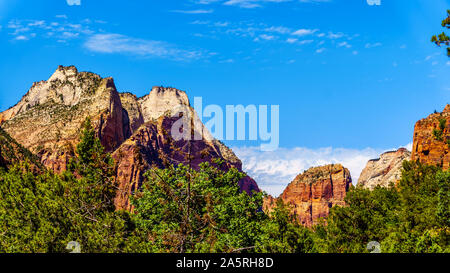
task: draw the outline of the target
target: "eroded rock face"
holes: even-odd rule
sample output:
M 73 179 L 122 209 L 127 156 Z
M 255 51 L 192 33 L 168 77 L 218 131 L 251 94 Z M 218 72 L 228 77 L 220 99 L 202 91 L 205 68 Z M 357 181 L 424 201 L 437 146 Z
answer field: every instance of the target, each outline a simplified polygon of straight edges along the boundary
M 426 118 L 421 120 L 416 123 L 414 131 L 414 136 L 413 149 L 411 159 L 414 161 L 418 160 L 425 164 L 438 166 L 447 171 L 450 167 L 450 121 L 450 105 L 447 105 L 442 113 L 436 113 L 432 114 Z
M 337 205 L 341 206 L 345 205 L 344 199 L 351 185 L 352 181 L 349 170 L 338 164 L 312 168 L 299 175 L 290 183 L 282 194 L 278 199 L 271 197 L 266 198 L 265 203 L 265 209 L 270 211 L 279 199 L 292 207 L 292 212 L 297 218 L 302 225 L 310 227 L 318 223 L 319 219 L 328 216 L 330 208 Z
M 213 138 L 192 107 L 185 92 L 172 88 L 154 87 L 149 95 L 139 98 L 130 93 L 119 94 L 112 78 L 102 78 L 98 75 L 86 72 L 78 72 L 74 66 L 64 67 L 60 66 L 49 80 L 35 83 L 17 105 L 0 114 L 0 124 L 14 139 L 37 155 L 44 166 L 57 172 L 64 171 L 78 143 L 83 122 L 89 117 L 106 152 L 111 152 L 117 164 L 117 180 L 120 186 L 116 202 L 118 209 L 129 209 L 129 196 L 142 185 L 144 172 L 152 166 L 163 168 L 169 164 L 177 165 L 181 163 L 187 164 L 186 154 L 191 156 L 190 164 L 196 169 L 203 162 L 210 162 L 216 158 L 222 158 L 225 162 L 221 169 L 227 170 L 232 167 L 242 170 L 242 163 L 228 147 Z M 185 125 L 179 128 L 183 132 L 189 132 L 193 139 L 179 139 L 173 136 L 172 127 L 180 121 L 180 112 Z M 259 191 L 257 184 L 249 176 L 239 182 L 241 189 L 246 192 Z M 0 157 L 0 164 L 6 165 L 4 158 Z M 0 153 L 6 150 L 0 146 Z
M 380 158 L 369 161 L 366 166 L 363 170 L 360 176 L 358 181 L 358 185 L 364 188 L 372 190 L 378 186 L 384 187 L 388 187 L 392 184 L 396 184 L 401 178 L 402 165 L 404 160 L 409 160 L 411 156 L 411 152 L 404 148 L 402 148 L 396 151 L 387 152 L 381 155 Z
M 58 172 L 65 170 L 68 160 L 74 153 L 74 148 L 79 141 L 80 127 L 87 117 L 90 117 L 102 143 L 108 152 L 115 150 L 131 133 L 127 130 L 120 98 L 112 78 L 103 79 L 96 74 L 85 72 L 78 73 L 76 67 L 64 67 L 60 66 L 48 81 L 36 82 L 19 103 L 1 114 L 2 126 L 10 135 L 25 147 L 40 157 L 42 163 L 48 168 Z
M 185 106 L 190 106 L 189 100 L 187 95 L 184 91 L 178 90 L 174 88 L 166 88 L 157 86 L 152 89 L 149 95 L 139 98 L 139 103 L 141 107 L 145 123 L 154 120 L 155 120 L 164 115 L 170 115 L 174 109 Z
M 144 123 L 144 119 L 142 113 L 141 107 L 137 97 L 133 94 L 129 93 L 121 93 L 120 98 L 124 112 L 124 122 L 130 124 L 124 127 L 127 129 L 130 128 L 128 137 L 137 130 Z
M 227 160 L 231 155 L 224 155 L 221 150 L 212 143 L 204 140 L 187 140 L 183 139 L 175 140 L 170 133 L 172 126 L 180 119 L 172 117 L 162 116 L 155 121 L 151 121 L 146 123 L 142 126 L 114 152 L 113 157 L 118 167 L 117 178 L 119 186 L 119 193 L 116 199 L 116 207 L 120 209 L 130 209 L 129 197 L 141 186 L 144 180 L 143 174 L 152 167 L 163 168 L 168 165 L 189 164 L 195 169 L 199 169 L 199 165 L 204 162 L 208 162 L 212 163 L 213 159 L 222 158 L 225 162 L 220 168 L 225 171 L 233 167 L 242 171 L 242 164 L 235 156 L 234 160 Z M 239 181 L 240 189 L 249 193 L 253 191 L 259 192 L 260 191 L 255 181 L 248 176 Z M 227 147 L 227 153 L 233 153 Z

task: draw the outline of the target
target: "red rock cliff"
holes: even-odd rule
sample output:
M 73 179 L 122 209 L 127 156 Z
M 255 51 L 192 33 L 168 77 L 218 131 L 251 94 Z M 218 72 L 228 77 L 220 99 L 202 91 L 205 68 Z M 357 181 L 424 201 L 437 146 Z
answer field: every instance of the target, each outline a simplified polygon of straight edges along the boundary
M 413 151 L 412 152 L 411 160 L 415 161 L 418 160 L 422 163 L 441 167 L 446 170 L 450 168 L 450 105 L 447 105 L 442 113 L 436 113 L 432 114 L 426 118 L 421 120 L 416 123 L 414 131 Z
M 142 126 L 114 152 L 113 157 L 118 166 L 117 179 L 119 186 L 119 192 L 116 199 L 116 207 L 120 209 L 130 209 L 129 197 L 142 185 L 144 179 L 143 174 L 152 167 L 164 168 L 167 164 L 176 165 L 182 163 L 187 165 L 189 162 L 194 169 L 198 169 L 199 165 L 204 162 L 212 162 L 213 159 L 218 158 L 224 159 L 226 163 L 220 168 L 225 171 L 233 167 L 242 171 L 241 161 L 235 162 L 227 160 L 218 147 L 212 142 L 205 140 L 174 140 L 170 133 L 172 125 L 179 119 L 163 116 L 156 121 L 151 121 L 146 123 Z M 247 176 L 239 182 L 240 189 L 249 193 L 253 191 L 260 191 L 255 181 Z M 190 156 L 190 162 L 187 161 Z
M 292 206 L 292 213 L 296 216 L 300 223 L 305 226 L 310 227 L 318 223 L 318 220 L 328 216 L 330 208 L 336 205 L 345 206 L 344 199 L 351 185 L 352 181 L 349 170 L 338 164 L 312 168 L 297 176 L 287 187 L 278 200 L 271 197 L 266 198 L 265 203 L 266 210 L 270 210 L 280 198 L 284 203 Z

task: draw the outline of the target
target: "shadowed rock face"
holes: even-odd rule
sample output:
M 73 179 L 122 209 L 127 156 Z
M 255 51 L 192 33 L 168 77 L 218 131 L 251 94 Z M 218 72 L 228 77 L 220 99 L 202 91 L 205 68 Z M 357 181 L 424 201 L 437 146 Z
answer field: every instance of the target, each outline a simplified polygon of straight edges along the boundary
M 411 160 L 415 161 L 418 160 L 425 164 L 437 166 L 446 170 L 450 169 L 450 105 L 447 105 L 442 113 L 435 113 L 417 122 L 415 126 L 414 133 L 413 151 L 412 152 Z
M 186 152 L 190 153 L 192 167 L 197 168 L 200 163 L 219 158 L 225 160 L 224 170 L 234 167 L 242 171 L 242 163 L 229 148 L 213 138 L 190 105 L 188 98 L 185 92 L 172 88 L 154 87 L 149 95 L 139 98 L 129 93 L 118 94 L 112 78 L 102 78 L 98 75 L 86 72 L 78 72 L 74 66 L 64 67 L 60 66 L 49 80 L 35 83 L 18 104 L 0 114 L 0 125 L 19 143 L 36 154 L 44 166 L 57 172 L 64 171 L 79 141 L 80 128 L 85 120 L 89 117 L 106 152 L 111 152 L 117 164 L 117 177 L 120 187 L 116 202 L 118 208 L 129 208 L 128 197 L 139 188 L 143 181 L 143 173 L 152 166 L 164 168 L 168 164 L 186 163 Z M 179 120 L 178 113 L 183 113 L 183 119 L 194 125 L 191 130 L 201 139 L 196 140 L 174 140 L 171 135 L 171 126 Z M 260 191 L 253 179 L 246 177 L 239 182 L 241 189 L 250 193 L 252 190 Z M 5 165 L 4 158 L 0 158 L 0 164 Z
M 141 107 L 138 101 L 138 99 L 134 94 L 128 93 L 121 93 L 120 98 L 124 112 L 124 122 L 130 125 L 124 127 L 128 130 L 129 127 L 129 132 L 127 132 L 129 136 L 137 130 L 144 123 L 144 119 L 142 113 Z
M 276 202 L 280 199 L 286 204 L 292 206 L 292 212 L 297 218 L 302 225 L 310 227 L 318 223 L 318 220 L 328 216 L 330 208 L 336 205 L 345 206 L 344 199 L 351 185 L 352 181 L 349 170 L 338 164 L 312 168 L 299 175 L 290 183 L 282 194 L 278 199 L 269 196 L 265 201 L 265 209 L 269 211 L 275 206 Z
M 13 139 L 0 127 L 0 168 L 7 169 L 11 166 L 23 162 L 27 162 L 32 170 L 37 172 L 43 169 L 43 167 L 40 163 L 38 158 Z
M 400 180 L 401 176 L 402 167 L 403 161 L 410 159 L 411 153 L 407 149 L 401 148 L 400 150 L 385 153 L 381 155 L 379 159 L 370 160 L 361 174 L 358 181 L 358 185 L 364 188 L 372 190 L 378 186 L 385 187 L 389 187 L 391 183 L 396 184 Z

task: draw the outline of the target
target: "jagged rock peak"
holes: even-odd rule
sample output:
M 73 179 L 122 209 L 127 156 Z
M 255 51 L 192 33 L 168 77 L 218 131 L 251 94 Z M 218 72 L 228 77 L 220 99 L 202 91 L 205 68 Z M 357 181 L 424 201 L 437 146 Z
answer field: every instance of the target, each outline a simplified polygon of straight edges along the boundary
M 96 91 L 102 80 L 100 76 L 96 74 L 88 72 L 80 72 L 73 66 L 63 67 L 65 66 L 59 66 L 49 79 L 46 81 L 35 82 L 30 89 L 15 106 L 2 113 L 0 117 L 0 122 L 11 119 L 17 115 L 25 112 L 34 107 L 48 103 L 59 104 L 69 106 L 73 106 L 90 97 Z M 107 87 L 111 87 L 115 83 L 109 78 L 107 82 Z
M 102 78 L 96 74 L 88 72 L 79 72 L 74 66 L 64 67 L 60 65 L 48 80 L 35 83 L 18 104 L 4 112 L 0 114 L 0 122 L 4 130 L 22 145 L 39 156 L 42 164 L 56 172 L 63 171 L 79 139 L 79 129 L 87 117 L 91 118 L 94 127 L 102 144 L 108 152 L 112 151 L 120 145 L 131 133 L 129 127 L 129 120 L 122 106 L 120 97 L 112 78 Z
M 173 88 L 167 88 L 159 86 L 155 86 L 148 95 L 143 97 L 138 100 L 141 106 L 143 116 L 145 122 L 158 119 L 160 117 L 167 114 L 171 115 L 174 111 L 178 111 L 180 108 L 185 107 L 190 108 L 189 100 L 186 92 Z
M 383 153 L 380 157 L 381 158 L 369 160 L 366 166 L 363 170 L 360 176 L 358 181 L 358 185 L 364 188 L 373 190 L 377 186 L 385 187 L 389 187 L 393 182 L 394 184 L 400 180 L 403 161 L 407 160 L 411 157 L 411 152 L 404 148 L 401 148 L 396 151 L 391 151 Z
M 69 79 L 73 80 L 77 76 L 78 72 L 77 68 L 74 66 L 69 66 L 65 67 L 61 65 L 60 65 L 54 73 L 49 79 L 48 81 L 52 81 L 59 80 L 63 81 Z

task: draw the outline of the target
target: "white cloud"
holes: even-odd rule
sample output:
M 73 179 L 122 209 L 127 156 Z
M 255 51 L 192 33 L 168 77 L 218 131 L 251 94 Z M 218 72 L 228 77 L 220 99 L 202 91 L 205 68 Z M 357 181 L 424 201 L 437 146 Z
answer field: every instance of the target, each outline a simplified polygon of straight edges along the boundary
M 21 41 L 25 41 L 29 39 L 29 38 L 23 35 L 18 35 L 20 36 L 16 36 L 15 39 L 16 40 Z
M 319 30 L 316 29 L 300 29 L 296 30 L 296 31 L 292 33 L 292 35 L 299 36 L 304 36 L 313 34 Z
M 365 45 L 365 49 L 366 48 L 368 49 L 382 46 L 382 43 L 376 42 L 378 43 L 368 43 Z
M 317 49 L 316 52 L 317 53 L 319 54 L 324 52 L 326 49 L 324 48 L 319 48 L 321 49 Z
M 292 2 L 296 2 L 295 0 L 196 0 L 195 2 L 198 4 L 205 4 L 203 5 L 218 3 L 229 6 L 234 6 L 248 9 L 259 8 L 263 7 L 264 2 L 265 3 L 279 3 Z M 318 3 L 329 2 L 332 0 L 300 0 L 297 2 L 303 3 Z
M 292 44 L 298 41 L 298 39 L 294 38 L 289 38 L 285 41 L 288 43 L 291 43 Z
M 254 40 L 257 41 L 260 39 L 268 41 L 276 39 L 276 37 L 272 35 L 262 34 L 258 36 L 259 37 Z
M 70 6 L 79 5 L 77 6 L 81 5 L 81 0 L 66 0 L 67 4 Z
M 340 32 L 338 33 L 329 32 L 327 36 L 330 39 L 339 39 L 345 36 L 345 34 Z
M 338 47 L 342 47 L 351 48 L 352 46 L 347 42 L 345 41 L 340 43 L 339 42 Z
M 285 2 L 289 2 L 293 0 L 228 0 L 223 3 L 224 5 L 233 6 L 237 6 L 241 8 L 249 8 L 249 9 L 253 8 L 257 8 L 262 7 L 262 3 L 267 2 L 278 3 Z
M 7 28 L 13 32 L 8 33 L 13 36 L 14 36 L 14 40 L 20 40 L 25 41 L 35 37 L 48 38 L 54 38 L 58 40 L 62 40 L 79 38 L 83 35 L 92 35 L 94 32 L 87 24 L 83 23 L 71 23 L 66 21 L 65 20 L 68 17 L 62 16 L 58 16 L 56 17 L 65 21 L 47 22 L 43 20 L 13 20 L 9 21 Z
M 257 147 L 234 147 L 233 150 L 242 161 L 244 171 L 256 181 L 261 189 L 276 197 L 279 196 L 289 183 L 299 174 L 312 167 L 339 163 L 350 170 L 354 185 L 356 184 L 361 172 L 369 160 L 379 157 L 382 153 L 388 151 L 385 149 L 378 149 L 368 148 L 364 149 L 326 148 L 313 149 L 305 148 L 281 148 L 273 152 L 263 152 Z M 412 142 L 404 147 L 410 150 L 412 149 Z
M 270 32 L 275 32 L 281 34 L 286 34 L 291 32 L 291 29 L 290 29 L 286 27 L 280 26 L 274 27 L 276 26 L 273 26 L 265 28 L 265 31 Z
M 175 47 L 167 43 L 160 41 L 147 40 L 129 37 L 121 34 L 94 34 L 84 44 L 85 48 L 93 52 L 109 54 L 127 54 L 136 55 L 144 57 L 156 57 L 177 60 L 184 60 L 197 59 L 201 57 L 201 53 L 197 51 L 189 51 L 175 48 Z
M 177 13 L 190 14 L 209 14 L 214 12 L 214 10 L 212 9 L 207 10 L 201 9 L 197 9 L 199 10 L 172 10 L 171 12 Z

